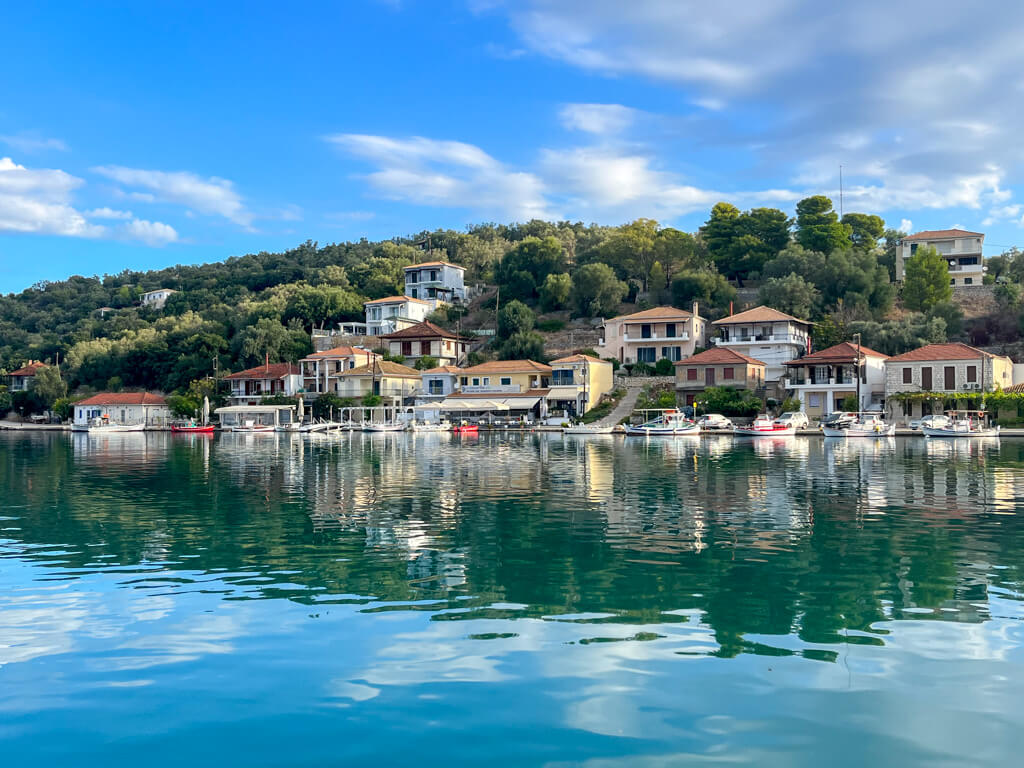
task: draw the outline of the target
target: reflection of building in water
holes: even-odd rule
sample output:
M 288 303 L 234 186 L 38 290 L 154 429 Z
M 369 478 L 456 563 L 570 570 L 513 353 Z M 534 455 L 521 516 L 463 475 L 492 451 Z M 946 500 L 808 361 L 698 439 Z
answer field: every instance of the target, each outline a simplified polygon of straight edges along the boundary
M 613 457 L 615 436 L 582 436 L 564 435 L 564 452 L 569 459 L 575 457 L 575 462 L 566 462 L 566 474 L 570 474 L 573 482 L 584 491 L 585 498 L 591 503 L 599 503 L 609 500 L 614 488 L 614 466 Z
M 162 459 L 167 455 L 169 444 L 169 435 L 158 433 L 135 432 L 99 434 L 80 432 L 70 433 L 72 454 L 76 462 L 112 468 L 116 466 L 122 472 L 158 459 Z

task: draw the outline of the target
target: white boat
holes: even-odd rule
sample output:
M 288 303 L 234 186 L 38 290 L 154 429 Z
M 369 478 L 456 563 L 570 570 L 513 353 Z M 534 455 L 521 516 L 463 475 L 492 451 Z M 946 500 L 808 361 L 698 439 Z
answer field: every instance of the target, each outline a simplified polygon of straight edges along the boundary
M 998 437 L 1000 430 L 999 426 L 986 426 L 984 418 L 984 412 L 976 411 L 952 411 L 947 414 L 951 417 L 949 424 L 934 427 L 922 426 L 922 433 L 927 437 L 950 438 L 987 438 Z
M 451 425 L 447 423 L 429 423 L 411 422 L 409 426 L 409 430 L 415 432 L 446 432 L 451 430 Z
M 406 427 L 405 423 L 387 422 L 374 423 L 368 422 L 363 424 L 362 428 L 364 432 L 397 432 L 404 431 Z
M 641 436 L 655 436 L 700 435 L 700 428 L 696 423 L 686 418 L 682 413 L 672 410 L 664 412 L 660 417 L 638 426 L 625 425 L 626 435 Z
M 785 425 L 777 423 L 765 414 L 756 418 L 750 426 L 733 426 L 733 434 L 737 436 L 768 437 L 785 437 L 795 435 L 797 429 L 791 424 Z
M 229 430 L 231 431 L 246 434 L 271 434 L 275 432 L 275 425 L 258 424 L 251 420 L 242 424 L 236 425 Z
M 72 425 L 72 431 L 77 432 L 85 432 L 92 434 L 127 433 L 134 432 L 143 432 L 146 428 L 144 424 L 125 425 L 113 423 L 91 423 L 87 424 L 76 424 Z
M 887 424 L 875 414 L 860 414 L 856 420 L 845 425 L 829 426 L 823 426 L 822 430 L 824 437 L 848 438 L 863 437 L 872 438 L 889 437 L 895 434 L 895 424 Z
M 312 422 L 303 424 L 298 427 L 298 431 L 301 433 L 313 433 L 327 430 L 331 426 L 331 422 Z
M 563 428 L 563 434 L 580 435 L 598 435 L 611 434 L 614 429 L 614 425 L 610 426 L 601 426 L 582 424 L 578 424 Z

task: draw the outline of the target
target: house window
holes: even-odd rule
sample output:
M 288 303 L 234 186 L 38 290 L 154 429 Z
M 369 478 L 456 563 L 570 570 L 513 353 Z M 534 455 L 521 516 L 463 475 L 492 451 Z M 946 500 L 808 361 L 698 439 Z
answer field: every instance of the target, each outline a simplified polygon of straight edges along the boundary
M 416 282 L 415 272 L 406 272 L 406 282 L 411 283 Z
M 489 377 L 484 377 L 482 381 L 483 385 L 485 386 L 489 386 L 490 382 L 490 381 Z
M 908 367 L 904 367 L 902 370 L 902 384 L 912 384 L 912 368 Z
M 408 356 L 412 355 L 412 341 L 402 341 L 401 344 L 401 354 L 404 356 Z
M 574 372 L 570 369 L 557 369 L 552 372 L 552 384 L 556 386 L 570 386 L 574 385 Z
M 439 395 L 443 394 L 443 381 L 439 379 L 432 379 L 428 381 L 428 390 L 429 394 L 434 395 Z
M 509 377 L 501 377 L 500 380 L 500 385 L 503 386 L 511 386 L 511 378 Z
M 915 254 L 918 248 L 918 243 L 912 243 L 910 247 L 910 249 L 911 255 Z
M 955 366 L 944 366 L 944 389 L 948 391 L 954 391 L 956 388 Z
M 431 351 L 431 341 L 423 341 L 420 343 L 421 351 L 421 355 L 429 355 Z
M 933 387 L 933 371 L 931 367 L 923 367 L 921 371 L 921 376 L 922 382 L 921 386 L 923 391 L 932 391 Z
M 637 362 L 652 363 L 656 362 L 656 355 L 657 349 L 654 347 L 641 347 L 637 349 Z
M 965 280 L 963 281 L 964 285 L 969 285 L 973 284 L 973 278 L 968 277 L 963 279 Z
M 475 386 L 479 386 L 480 384 L 480 379 L 478 378 L 473 378 L 472 381 L 472 385 Z
M 698 377 L 698 372 L 696 368 L 688 368 L 686 372 L 686 377 L 688 381 L 696 381 Z
M 431 270 L 430 273 L 430 281 L 437 281 L 437 271 L 435 270 Z
M 734 368 L 730 367 L 725 367 L 723 370 L 723 379 L 730 380 L 734 379 Z
M 676 336 L 676 326 L 673 322 L 665 325 L 665 334 L 666 338 L 671 338 Z
M 650 324 L 641 324 L 641 338 L 647 339 L 652 337 L 652 328 Z
M 967 366 L 966 371 L 966 382 L 977 382 L 977 366 Z
M 460 382 L 461 386 L 466 386 L 468 382 L 468 378 L 464 376 L 460 378 Z
M 416 288 L 412 288 L 410 292 L 411 294 L 411 298 L 418 298 L 418 291 Z
M 810 394 L 808 397 L 808 403 L 809 407 L 815 408 L 820 407 L 821 403 L 821 398 L 820 394 Z

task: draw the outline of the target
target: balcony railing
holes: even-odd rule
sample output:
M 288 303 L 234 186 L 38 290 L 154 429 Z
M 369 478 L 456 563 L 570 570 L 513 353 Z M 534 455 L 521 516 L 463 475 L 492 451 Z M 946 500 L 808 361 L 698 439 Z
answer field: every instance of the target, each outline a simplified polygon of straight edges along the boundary
M 688 341 L 690 337 L 688 332 L 683 332 L 674 336 L 668 336 L 661 334 L 653 333 L 649 336 L 639 336 L 627 334 L 623 337 L 625 342 L 630 343 L 635 343 L 653 341 Z
M 716 344 L 724 344 L 785 343 L 805 345 L 808 337 L 803 334 L 774 334 L 770 335 L 756 334 L 747 335 L 731 336 L 728 338 L 716 338 L 712 340 Z
M 521 385 L 497 385 L 490 384 L 486 385 L 466 385 L 459 388 L 464 393 L 502 393 L 511 394 L 520 393 L 522 389 Z
M 832 377 L 826 378 L 799 376 L 792 376 L 783 378 L 783 384 L 784 388 L 789 388 L 799 386 L 855 386 L 856 380 L 853 376 Z

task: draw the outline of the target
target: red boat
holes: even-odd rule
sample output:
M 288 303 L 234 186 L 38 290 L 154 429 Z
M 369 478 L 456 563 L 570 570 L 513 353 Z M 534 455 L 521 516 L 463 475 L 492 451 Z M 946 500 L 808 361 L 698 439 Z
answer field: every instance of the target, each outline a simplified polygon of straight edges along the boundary
M 477 434 L 479 430 L 478 425 L 470 424 L 464 424 L 460 425 L 456 425 L 451 431 L 456 434 Z
M 214 425 L 180 425 L 172 424 L 171 429 L 172 433 L 197 433 L 204 434 L 213 433 L 215 428 Z

